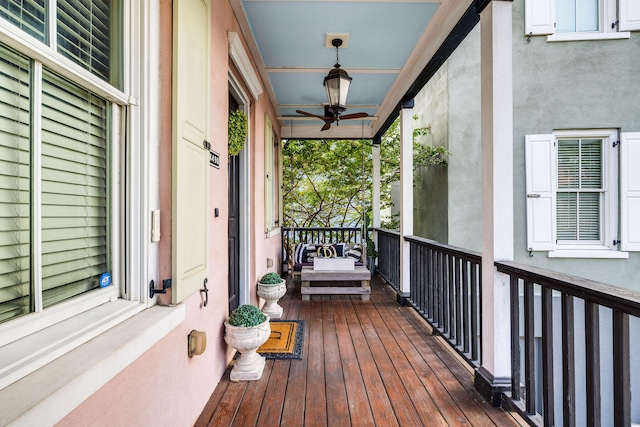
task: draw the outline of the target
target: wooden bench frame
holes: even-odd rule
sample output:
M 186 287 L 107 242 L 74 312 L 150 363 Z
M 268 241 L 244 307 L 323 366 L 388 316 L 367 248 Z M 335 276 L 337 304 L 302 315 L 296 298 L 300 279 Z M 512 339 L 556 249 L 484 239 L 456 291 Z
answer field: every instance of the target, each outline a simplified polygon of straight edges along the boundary
M 301 273 L 301 292 L 303 301 L 309 301 L 312 294 L 322 295 L 345 294 L 351 294 L 360 295 L 362 300 L 369 300 L 371 292 L 370 283 L 371 277 L 371 273 L 366 266 L 356 266 L 354 270 L 344 270 L 340 271 L 334 270 L 314 270 L 313 267 L 303 266 Z M 311 281 L 329 281 L 333 282 L 354 281 L 360 281 L 360 286 L 333 286 L 311 287 Z

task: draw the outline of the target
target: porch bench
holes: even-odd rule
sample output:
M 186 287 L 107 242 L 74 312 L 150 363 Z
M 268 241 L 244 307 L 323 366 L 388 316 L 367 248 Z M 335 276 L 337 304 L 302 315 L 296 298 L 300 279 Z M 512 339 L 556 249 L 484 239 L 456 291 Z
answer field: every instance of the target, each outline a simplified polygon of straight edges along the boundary
M 317 248 L 326 245 L 333 245 L 338 246 L 343 245 L 343 251 L 338 256 L 351 256 L 355 258 L 355 266 L 366 266 L 366 257 L 363 255 L 366 253 L 364 245 L 352 243 L 338 243 L 332 244 L 328 243 L 322 244 L 316 244 L 298 243 L 295 247 L 293 254 L 289 254 L 289 259 L 293 260 L 291 272 L 294 280 L 298 280 L 301 276 L 301 272 L 304 267 L 309 267 L 313 268 L 313 259 L 317 254 Z M 360 252 L 360 255 L 356 257 L 356 252 Z
M 371 273 L 365 266 L 356 266 L 354 270 L 314 270 L 313 267 L 306 266 L 301 269 L 301 293 L 303 301 L 309 301 L 312 294 L 321 295 L 360 295 L 363 301 L 370 299 L 371 289 L 370 285 Z M 335 282 L 356 281 L 360 282 L 360 286 L 311 286 L 311 281 L 324 281 Z

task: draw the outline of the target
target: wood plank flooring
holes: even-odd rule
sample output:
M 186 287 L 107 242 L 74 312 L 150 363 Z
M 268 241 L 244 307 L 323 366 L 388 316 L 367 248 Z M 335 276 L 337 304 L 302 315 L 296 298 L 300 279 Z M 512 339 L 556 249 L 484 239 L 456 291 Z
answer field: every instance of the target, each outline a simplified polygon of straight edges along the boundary
M 520 419 L 500 409 L 490 407 L 474 389 L 472 372 L 446 348 L 441 339 L 431 334 L 430 327 L 409 307 L 401 307 L 396 303 L 393 291 L 378 278 L 373 278 L 371 301 L 361 301 L 359 296 L 314 295 L 310 301 L 301 301 L 300 284 L 289 281 L 287 294 L 280 302 L 284 309 L 283 319 L 304 319 L 306 324 L 303 360 L 267 360 L 262 378 L 258 381 L 233 383 L 229 379 L 229 370 L 225 373 L 196 423 L 196 427 L 213 426 L 412 426 L 498 426 L 525 425 Z

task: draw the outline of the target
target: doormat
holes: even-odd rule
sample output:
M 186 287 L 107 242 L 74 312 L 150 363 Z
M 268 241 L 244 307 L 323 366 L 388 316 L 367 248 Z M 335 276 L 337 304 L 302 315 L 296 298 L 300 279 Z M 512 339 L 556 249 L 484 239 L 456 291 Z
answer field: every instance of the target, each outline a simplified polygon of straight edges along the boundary
M 297 359 L 302 359 L 304 332 L 304 320 L 270 320 L 271 331 L 269 339 L 256 351 L 268 359 L 278 360 Z

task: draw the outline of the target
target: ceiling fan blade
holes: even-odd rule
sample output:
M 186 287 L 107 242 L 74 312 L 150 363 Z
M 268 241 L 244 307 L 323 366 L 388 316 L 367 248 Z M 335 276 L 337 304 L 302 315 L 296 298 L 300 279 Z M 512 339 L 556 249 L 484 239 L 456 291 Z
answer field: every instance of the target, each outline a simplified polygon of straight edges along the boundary
M 314 114 L 300 110 L 296 110 L 296 113 L 309 117 L 319 118 L 320 119 L 324 120 L 325 118 L 325 117 Z
M 356 113 L 339 116 L 339 120 L 344 120 L 361 118 L 370 117 L 367 113 L 363 112 L 358 112 L 360 113 Z
M 331 126 L 331 122 L 326 122 L 321 129 L 321 131 L 323 131 L 328 130 Z
M 336 118 L 332 116 L 321 116 L 311 113 L 300 110 L 296 110 L 296 113 L 309 117 L 317 118 L 322 120 L 326 123 L 330 123 L 335 122 Z

